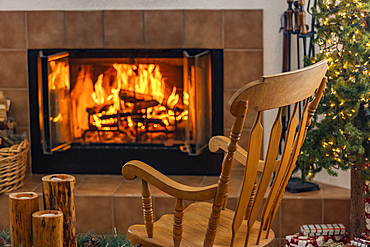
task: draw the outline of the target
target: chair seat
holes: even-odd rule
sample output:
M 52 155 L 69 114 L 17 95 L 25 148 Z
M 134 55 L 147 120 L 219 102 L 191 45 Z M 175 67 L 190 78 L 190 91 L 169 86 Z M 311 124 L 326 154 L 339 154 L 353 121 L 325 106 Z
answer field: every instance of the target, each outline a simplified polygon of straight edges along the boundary
M 184 212 L 183 225 L 183 234 L 180 246 L 185 247 L 203 246 L 203 243 L 209 219 L 212 209 L 212 204 L 204 202 L 197 202 L 190 205 Z M 168 247 L 173 246 L 173 215 L 163 215 L 154 225 L 154 231 L 153 238 L 148 238 L 146 230 L 144 225 L 134 225 L 129 227 L 127 237 L 133 244 L 138 244 L 142 243 L 144 247 Z M 215 247 L 230 246 L 231 232 L 231 226 L 235 212 L 227 209 L 221 211 L 221 216 L 214 244 Z M 244 220 L 236 236 L 234 247 L 244 246 L 244 244 L 246 233 L 246 220 Z M 250 235 L 248 246 L 252 246 L 256 245 L 256 241 L 260 224 L 260 222 L 256 221 L 253 226 Z M 259 246 L 272 246 L 275 235 L 271 229 L 269 232 L 269 238 L 264 238 L 267 232 L 263 231 Z M 193 226 L 197 224 L 197 228 Z

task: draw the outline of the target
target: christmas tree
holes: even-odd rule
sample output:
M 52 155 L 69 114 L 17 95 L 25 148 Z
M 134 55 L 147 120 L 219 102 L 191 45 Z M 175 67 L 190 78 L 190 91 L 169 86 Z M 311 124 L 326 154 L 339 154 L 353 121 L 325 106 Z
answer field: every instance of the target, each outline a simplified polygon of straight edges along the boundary
M 318 9 L 313 9 L 313 14 L 316 18 L 317 37 L 313 42 L 320 47 L 320 52 L 313 58 L 306 58 L 306 64 L 314 63 L 323 59 L 328 59 L 327 86 L 307 135 L 296 164 L 295 171 L 301 170 L 301 179 L 312 178 L 324 168 L 330 175 L 337 176 L 337 169 L 346 170 L 353 167 L 363 167 L 370 157 L 370 108 L 369 104 L 370 92 L 370 35 L 367 22 L 370 5 L 369 0 L 326 0 L 326 2 L 318 1 Z

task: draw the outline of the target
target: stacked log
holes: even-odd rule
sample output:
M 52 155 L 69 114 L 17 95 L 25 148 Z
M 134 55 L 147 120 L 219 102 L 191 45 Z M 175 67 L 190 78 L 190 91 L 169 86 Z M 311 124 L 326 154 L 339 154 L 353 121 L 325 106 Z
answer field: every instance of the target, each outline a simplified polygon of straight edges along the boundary
M 32 246 L 32 214 L 39 210 L 38 197 L 37 193 L 31 192 L 20 192 L 18 193 L 13 193 L 9 195 L 10 224 L 11 243 L 11 247 L 17 247 L 22 246 L 27 247 Z
M 63 212 L 63 247 L 77 247 L 76 230 L 76 221 L 75 206 L 74 197 L 75 179 L 72 175 L 58 174 L 53 175 L 45 176 L 42 179 L 43 183 L 43 187 L 44 207 L 45 210 L 55 210 Z
M 63 216 L 62 212 L 54 210 L 46 210 L 42 211 L 39 211 L 32 214 L 32 223 L 33 243 L 33 247 L 63 247 Z

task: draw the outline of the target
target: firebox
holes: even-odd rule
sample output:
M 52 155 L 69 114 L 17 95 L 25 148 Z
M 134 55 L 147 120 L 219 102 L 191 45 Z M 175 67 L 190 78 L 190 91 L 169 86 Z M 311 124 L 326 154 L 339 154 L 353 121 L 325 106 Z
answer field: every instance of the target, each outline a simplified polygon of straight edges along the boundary
M 223 133 L 223 50 L 88 50 L 28 50 L 31 130 L 32 173 L 54 173 L 119 174 L 123 164 L 134 158 L 148 163 L 165 174 L 213 175 L 219 173 L 223 154 L 213 154 L 208 151 L 207 144 L 211 136 Z

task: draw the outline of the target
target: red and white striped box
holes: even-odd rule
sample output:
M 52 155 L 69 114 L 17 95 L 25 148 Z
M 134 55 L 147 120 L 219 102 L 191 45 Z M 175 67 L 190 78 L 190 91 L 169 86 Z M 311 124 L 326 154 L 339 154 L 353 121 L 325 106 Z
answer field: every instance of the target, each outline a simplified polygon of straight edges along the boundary
M 297 234 L 286 236 L 286 247 L 318 247 L 322 246 L 326 243 L 335 242 L 342 243 L 346 244 L 350 242 L 347 235 L 334 235 L 328 236 L 330 235 L 322 236 L 324 235 L 318 236 L 304 236 L 300 233 L 295 233 Z M 358 246 L 361 247 L 363 246 Z
M 370 245 L 370 241 L 369 239 L 364 237 L 365 236 L 360 236 L 362 237 L 354 237 L 353 241 L 352 239 L 351 241 L 351 245 L 358 247 L 368 247 Z
M 342 224 L 318 224 L 314 225 L 303 225 L 300 227 L 301 233 L 302 235 L 311 236 L 331 235 L 342 235 L 346 233 L 346 229 L 344 225 Z

